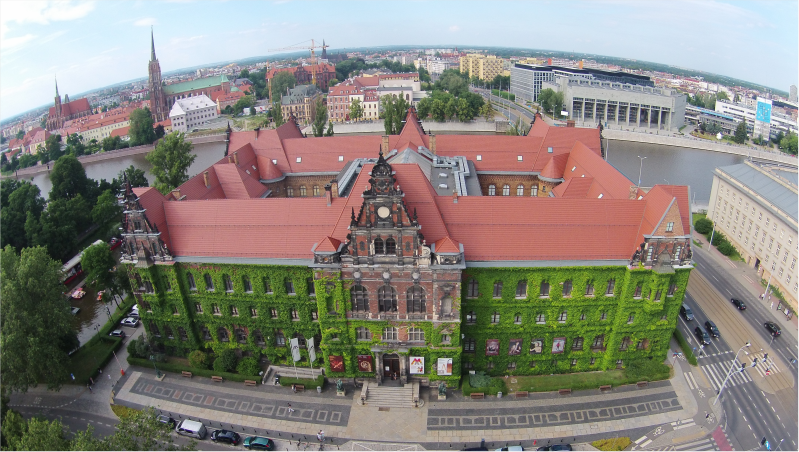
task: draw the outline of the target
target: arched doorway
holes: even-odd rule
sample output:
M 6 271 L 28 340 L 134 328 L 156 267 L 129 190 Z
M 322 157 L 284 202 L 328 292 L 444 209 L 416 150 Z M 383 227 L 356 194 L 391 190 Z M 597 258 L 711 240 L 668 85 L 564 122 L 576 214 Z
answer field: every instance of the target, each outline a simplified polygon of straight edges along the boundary
M 384 380 L 394 380 L 395 377 L 398 381 L 400 377 L 400 357 L 396 354 L 384 354 L 382 359 L 383 363 L 383 368 L 382 368 Z

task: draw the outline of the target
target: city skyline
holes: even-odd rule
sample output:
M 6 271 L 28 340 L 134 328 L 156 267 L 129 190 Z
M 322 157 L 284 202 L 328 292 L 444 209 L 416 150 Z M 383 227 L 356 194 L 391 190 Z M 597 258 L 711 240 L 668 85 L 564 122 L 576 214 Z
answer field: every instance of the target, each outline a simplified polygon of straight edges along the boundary
M 795 40 L 797 8 L 796 2 L 662 2 L 641 4 L 628 2 L 490 3 L 496 17 L 473 14 L 489 3 L 458 4 L 435 2 L 419 3 L 420 8 L 408 8 L 406 3 L 381 3 L 370 7 L 368 17 L 394 17 L 390 24 L 380 20 L 360 20 L 359 3 L 340 4 L 294 2 L 251 3 L 235 2 L 119 2 L 3 2 L 0 6 L 0 57 L 4 69 L 0 75 L 0 119 L 5 119 L 52 102 L 55 76 L 62 95 L 79 93 L 146 76 L 149 56 L 149 27 L 155 28 L 155 43 L 164 72 L 206 64 L 274 54 L 266 51 L 313 39 L 324 40 L 335 49 L 389 45 L 426 46 L 443 45 L 512 47 L 589 53 L 661 63 L 728 76 L 787 91 L 789 85 L 796 84 L 799 57 Z M 510 28 L 505 17 L 534 17 L 530 25 L 520 19 Z

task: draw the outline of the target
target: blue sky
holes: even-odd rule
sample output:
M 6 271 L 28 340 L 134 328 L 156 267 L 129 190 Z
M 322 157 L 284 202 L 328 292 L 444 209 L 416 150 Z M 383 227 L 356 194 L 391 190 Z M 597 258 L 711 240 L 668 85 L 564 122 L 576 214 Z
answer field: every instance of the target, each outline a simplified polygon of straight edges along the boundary
M 799 55 L 797 41 L 798 1 L 760 2 L 674 1 L 441 2 L 431 1 L 374 2 L 158 1 L 47 2 L 2 0 L 0 10 L 0 118 L 6 118 L 53 101 L 53 78 L 58 75 L 60 94 L 74 94 L 147 75 L 150 25 L 154 25 L 157 54 L 163 71 L 267 54 L 267 49 L 292 45 L 312 38 L 325 41 L 333 48 L 391 45 L 505 46 L 582 52 L 652 61 L 727 75 L 787 91 L 790 84 L 797 84 Z

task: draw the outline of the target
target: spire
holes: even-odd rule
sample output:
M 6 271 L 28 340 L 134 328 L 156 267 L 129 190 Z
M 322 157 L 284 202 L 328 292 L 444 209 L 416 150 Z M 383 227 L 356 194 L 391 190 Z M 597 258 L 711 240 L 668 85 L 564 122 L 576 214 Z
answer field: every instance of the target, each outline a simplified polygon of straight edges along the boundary
M 155 61 L 156 60 L 156 56 L 155 52 L 154 43 L 153 29 L 151 25 L 151 61 Z
M 60 98 L 60 96 L 57 85 L 57 77 L 55 77 L 55 85 L 56 97 Z

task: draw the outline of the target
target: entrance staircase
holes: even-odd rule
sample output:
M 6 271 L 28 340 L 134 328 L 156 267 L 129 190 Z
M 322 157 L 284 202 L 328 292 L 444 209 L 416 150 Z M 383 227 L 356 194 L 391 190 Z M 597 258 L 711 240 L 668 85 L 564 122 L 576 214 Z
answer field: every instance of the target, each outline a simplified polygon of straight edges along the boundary
M 419 396 L 419 383 L 417 382 L 407 384 L 402 387 L 379 386 L 375 383 L 366 381 L 362 390 L 362 394 L 365 394 L 365 405 L 377 406 L 381 408 L 395 407 L 398 408 L 411 408 L 423 406 L 424 402 Z

